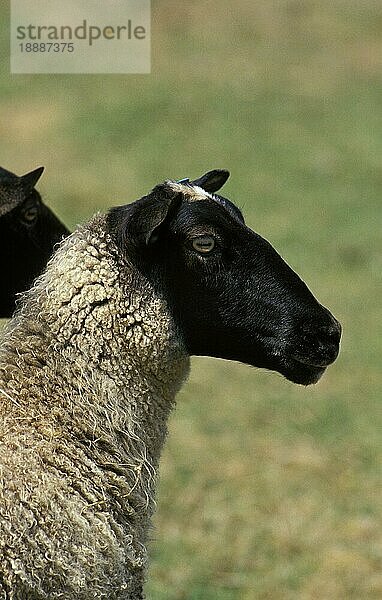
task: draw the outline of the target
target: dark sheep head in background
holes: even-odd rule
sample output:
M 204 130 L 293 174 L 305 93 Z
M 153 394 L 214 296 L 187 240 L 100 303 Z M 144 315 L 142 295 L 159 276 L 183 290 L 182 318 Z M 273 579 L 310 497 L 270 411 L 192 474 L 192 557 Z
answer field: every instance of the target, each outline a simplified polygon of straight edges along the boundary
M 40 195 L 34 188 L 44 169 L 40 167 L 20 177 L 0 167 L 0 318 L 7 318 L 11 316 L 15 307 L 16 294 L 29 288 L 35 278 L 41 273 L 52 253 L 56 243 L 69 234 L 68 230 L 42 201 Z

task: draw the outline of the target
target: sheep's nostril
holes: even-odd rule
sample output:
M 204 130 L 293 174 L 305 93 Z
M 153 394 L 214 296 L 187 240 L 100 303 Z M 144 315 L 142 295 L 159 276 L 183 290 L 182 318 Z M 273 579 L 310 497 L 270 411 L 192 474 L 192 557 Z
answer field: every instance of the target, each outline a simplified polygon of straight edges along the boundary
M 321 329 L 322 333 L 326 334 L 326 335 L 333 343 L 337 343 L 340 341 L 342 329 L 340 324 L 335 318 L 330 315 L 331 318 L 331 322 L 327 325 L 323 326 Z
M 342 329 L 340 324 L 329 312 L 329 321 L 324 324 L 318 324 L 311 321 L 308 321 L 302 324 L 302 330 L 303 334 L 308 336 L 311 338 L 315 337 L 320 339 L 322 342 L 326 342 L 330 344 L 338 344 L 341 338 Z
M 338 342 L 334 343 L 330 343 L 328 344 L 327 342 L 321 345 L 321 353 L 323 357 L 325 357 L 326 360 L 328 364 L 332 363 L 337 358 L 339 351 L 339 344 Z
M 312 365 L 325 367 L 334 362 L 338 355 L 341 336 L 341 326 L 337 320 L 328 312 L 323 323 L 322 315 L 320 315 L 320 320 L 315 321 L 311 319 L 304 321 L 300 326 L 300 336 L 302 333 L 298 346 L 298 351 L 293 354 L 294 358 L 304 363 Z

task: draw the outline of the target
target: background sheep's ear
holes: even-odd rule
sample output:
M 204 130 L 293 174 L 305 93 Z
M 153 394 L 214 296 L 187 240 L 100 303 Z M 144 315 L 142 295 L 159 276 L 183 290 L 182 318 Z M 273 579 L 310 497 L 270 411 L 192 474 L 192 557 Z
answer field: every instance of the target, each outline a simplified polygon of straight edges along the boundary
M 114 208 L 109 211 L 108 220 L 111 230 L 113 230 L 117 236 L 118 241 L 124 245 L 141 249 L 155 243 L 159 237 L 159 230 L 165 223 L 174 214 L 182 199 L 182 195 L 178 193 L 166 193 L 162 186 L 158 186 L 149 194 L 129 205 Z
M 13 173 L 1 167 L 0 168 L 0 217 L 11 211 L 14 208 L 24 199 L 20 186 L 20 178 Z
M 44 167 L 40 167 L 20 177 L 5 169 L 0 167 L 0 217 L 14 209 L 18 204 L 22 203 L 31 192 L 44 171 Z
M 215 169 L 208 172 L 196 179 L 191 182 L 192 185 L 196 185 L 200 187 L 209 193 L 213 193 L 220 189 L 224 185 L 230 175 L 228 170 Z
M 27 195 L 35 186 L 37 182 L 40 178 L 44 170 L 44 167 L 40 167 L 20 177 L 20 182 L 23 192 Z

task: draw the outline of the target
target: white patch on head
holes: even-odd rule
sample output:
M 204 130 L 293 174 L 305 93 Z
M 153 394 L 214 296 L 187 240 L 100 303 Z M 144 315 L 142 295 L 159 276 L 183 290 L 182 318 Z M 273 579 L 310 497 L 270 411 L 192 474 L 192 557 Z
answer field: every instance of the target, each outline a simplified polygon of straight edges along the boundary
M 178 193 L 182 193 L 188 201 L 192 202 L 194 201 L 210 199 L 214 199 L 214 196 L 205 190 L 200 187 L 196 185 L 180 183 L 178 183 L 170 180 L 165 182 L 171 189 Z

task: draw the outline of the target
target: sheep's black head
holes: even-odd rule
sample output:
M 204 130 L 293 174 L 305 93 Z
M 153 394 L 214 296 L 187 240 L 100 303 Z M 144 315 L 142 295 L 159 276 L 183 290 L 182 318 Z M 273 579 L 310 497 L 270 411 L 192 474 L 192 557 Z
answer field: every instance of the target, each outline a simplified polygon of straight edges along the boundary
M 0 314 L 2 318 L 11 316 L 15 307 L 15 295 L 27 289 L 44 268 L 53 250 L 54 245 L 69 233 L 65 226 L 61 223 L 48 207 L 43 204 L 40 196 L 34 188 L 44 169 L 41 167 L 23 176 L 19 177 L 0 167 L 0 249 L 1 265 Z
M 240 361 L 255 366 L 278 371 L 292 381 L 306 385 L 317 382 L 327 366 L 338 356 L 341 328 L 330 312 L 317 301 L 304 283 L 267 241 L 246 226 L 240 210 L 228 200 L 215 193 L 226 181 L 229 172 L 215 170 L 194 181 L 167 182 L 158 186 L 147 196 L 129 205 L 112 209 L 109 214 L 109 223 L 120 247 L 166 299 L 190 355 L 205 355 Z

